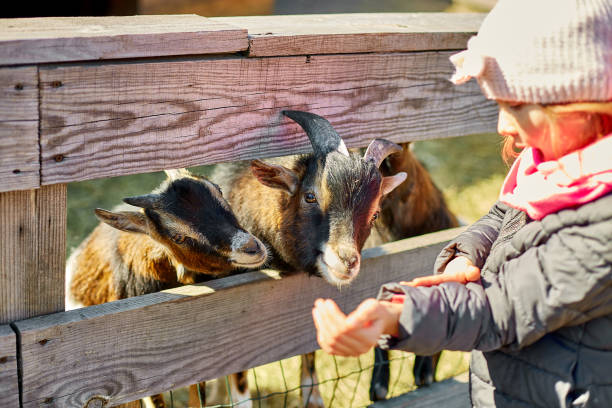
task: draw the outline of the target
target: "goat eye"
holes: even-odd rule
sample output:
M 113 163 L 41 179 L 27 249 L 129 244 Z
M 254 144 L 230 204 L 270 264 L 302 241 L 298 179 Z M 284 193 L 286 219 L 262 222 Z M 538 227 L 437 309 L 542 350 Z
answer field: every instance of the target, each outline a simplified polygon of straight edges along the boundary
M 373 222 L 375 221 L 379 218 L 380 212 L 378 211 L 374 213 L 372 217 L 371 222 Z
M 177 244 L 181 244 L 185 242 L 186 238 L 186 236 L 179 234 L 174 234 L 172 237 L 173 242 L 174 242 Z
M 304 198 L 307 203 L 315 203 L 317 202 L 316 197 L 313 193 L 309 192 L 304 195 Z

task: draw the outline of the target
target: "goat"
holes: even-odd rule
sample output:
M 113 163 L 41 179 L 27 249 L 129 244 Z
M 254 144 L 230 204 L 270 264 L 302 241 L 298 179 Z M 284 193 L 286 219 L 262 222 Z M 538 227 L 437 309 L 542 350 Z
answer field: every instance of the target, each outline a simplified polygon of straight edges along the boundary
M 268 250 L 261 241 L 242 228 L 217 185 L 204 178 L 182 169 L 166 171 L 168 178 L 152 193 L 136 197 L 124 198 L 124 202 L 140 209 L 112 211 L 96 209 L 95 214 L 102 221 L 71 255 L 67 263 L 67 309 L 92 305 L 145 294 L 227 275 L 238 270 L 259 268 L 267 261 Z M 165 407 L 163 396 L 150 397 L 155 407 Z
M 345 144 L 327 120 L 312 113 L 297 111 L 283 111 L 282 113 L 295 121 L 306 131 L 313 148 L 313 153 L 304 155 L 278 158 L 264 162 L 260 160 L 251 161 L 250 166 L 244 163 L 235 163 L 225 166 L 218 166 L 211 177 L 227 192 L 227 198 L 241 224 L 269 246 L 272 254 L 271 266 L 283 271 L 298 270 L 322 277 L 332 284 L 339 287 L 349 284 L 358 274 L 360 267 L 360 252 L 379 213 L 380 200 L 405 180 L 407 174 L 403 173 L 383 177 L 378 168 L 385 156 L 402 149 L 398 145 L 381 139 L 373 140 L 363 157 L 349 154 Z
M 227 198 L 241 224 L 268 245 L 272 254 L 271 266 L 283 271 L 302 271 L 322 277 L 334 286 L 340 287 L 350 284 L 359 273 L 362 248 L 379 213 L 381 200 L 407 178 L 405 173 L 383 176 L 378 168 L 387 155 L 401 150 L 400 146 L 385 140 L 377 139 L 371 142 L 364 156 L 350 154 L 341 138 L 327 120 L 312 113 L 297 111 L 282 111 L 284 115 L 298 123 L 306 133 L 312 145 L 313 153 L 304 155 L 285 157 L 264 161 L 254 160 L 249 163 L 234 163 L 217 167 L 211 178 L 227 192 Z
M 404 143 L 402 147 L 402 151 L 389 156 L 381 166 L 381 171 L 384 176 L 402 171 L 408 174 L 407 181 L 385 197 L 381 205 L 381 211 L 379 220 L 374 226 L 371 234 L 363 248 L 369 248 L 389 242 L 458 226 L 458 221 L 448 208 L 442 193 L 433 182 L 428 172 L 411 152 L 409 143 Z M 388 389 L 389 374 L 388 355 L 387 351 L 375 348 L 375 366 L 370 389 L 370 399 L 374 401 L 385 399 Z M 433 356 L 416 356 L 413 370 L 416 386 L 432 384 L 439 353 Z

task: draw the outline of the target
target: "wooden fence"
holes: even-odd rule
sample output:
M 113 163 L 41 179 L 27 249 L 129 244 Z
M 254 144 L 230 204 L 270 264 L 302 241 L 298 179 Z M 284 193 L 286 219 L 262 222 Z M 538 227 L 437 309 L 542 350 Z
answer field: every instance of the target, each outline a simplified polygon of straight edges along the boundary
M 363 298 L 375 295 L 381 283 L 430 272 L 435 254 L 457 229 L 388 244 L 365 252 L 361 275 L 349 289 L 339 291 L 319 279 L 300 274 L 282 277 L 273 271 L 254 272 L 64 313 L 64 283 L 67 182 L 231 161 L 307 152 L 310 144 L 298 126 L 279 115 L 286 108 L 312 111 L 329 119 L 349 147 L 365 147 L 374 136 L 399 142 L 494 131 L 497 107 L 483 98 L 475 82 L 457 88 L 447 81 L 453 71 L 447 57 L 464 46 L 481 22 L 482 14 L 379 14 L 206 18 L 193 15 L 87 18 L 0 19 L 0 407 L 89 407 L 108 406 L 314 350 L 316 345 L 310 310 L 315 297 L 334 297 L 344 309 L 353 307 Z

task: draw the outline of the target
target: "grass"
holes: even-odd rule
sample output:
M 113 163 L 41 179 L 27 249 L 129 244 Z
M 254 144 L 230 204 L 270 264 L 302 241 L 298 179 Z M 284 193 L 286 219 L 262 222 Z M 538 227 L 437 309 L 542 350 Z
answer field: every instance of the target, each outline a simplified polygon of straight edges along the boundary
M 485 214 L 496 199 L 507 168 L 500 158 L 500 140 L 498 135 L 487 134 L 413 143 L 414 151 L 430 172 L 434 180 L 444 193 L 450 208 L 465 223 L 473 222 Z M 74 183 L 68 185 L 68 220 L 67 247 L 68 251 L 77 246 L 97 224 L 92 210 L 97 207 L 109 209 L 120 203 L 123 197 L 149 193 L 165 178 L 162 172 L 152 173 Z M 327 407 L 361 407 L 369 404 L 368 394 L 371 371 L 367 369 L 373 364 L 373 354 L 366 354 L 358 358 L 334 358 L 318 350 L 316 364 L 321 393 Z M 254 403 L 255 407 L 298 407 L 300 399 L 300 356 L 248 370 L 251 395 L 266 397 Z M 414 389 L 414 381 L 412 377 L 413 354 L 392 351 L 391 366 L 390 396 L 395 396 Z M 444 352 L 436 374 L 436 381 L 448 378 L 467 370 L 468 358 L 466 353 Z M 229 402 L 224 391 L 225 381 L 207 382 L 207 394 L 219 393 L 219 397 L 211 404 L 223 404 Z M 187 394 L 184 389 L 173 392 L 174 408 L 186 408 Z M 211 167 L 199 167 L 194 170 L 205 175 L 210 172 Z M 168 392 L 166 400 L 171 401 Z

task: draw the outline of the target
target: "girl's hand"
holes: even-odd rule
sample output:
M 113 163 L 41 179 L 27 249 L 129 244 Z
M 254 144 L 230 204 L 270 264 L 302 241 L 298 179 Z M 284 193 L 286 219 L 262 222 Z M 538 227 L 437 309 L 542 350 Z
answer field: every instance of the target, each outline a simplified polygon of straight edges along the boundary
M 469 259 L 463 256 L 458 256 L 448 263 L 443 274 L 433 275 L 416 278 L 408 282 L 404 281 L 399 284 L 410 286 L 431 286 L 440 284 L 446 282 L 456 282 L 466 284 L 469 282 L 478 281 L 480 278 L 480 269 L 474 265 Z
M 328 353 L 343 356 L 357 356 L 366 352 L 376 345 L 381 334 L 398 335 L 398 326 L 399 318 L 403 305 L 372 299 L 366 299 L 352 312 L 348 315 L 344 314 L 332 299 L 316 299 L 312 313 L 317 332 L 317 340 L 322 349 Z

